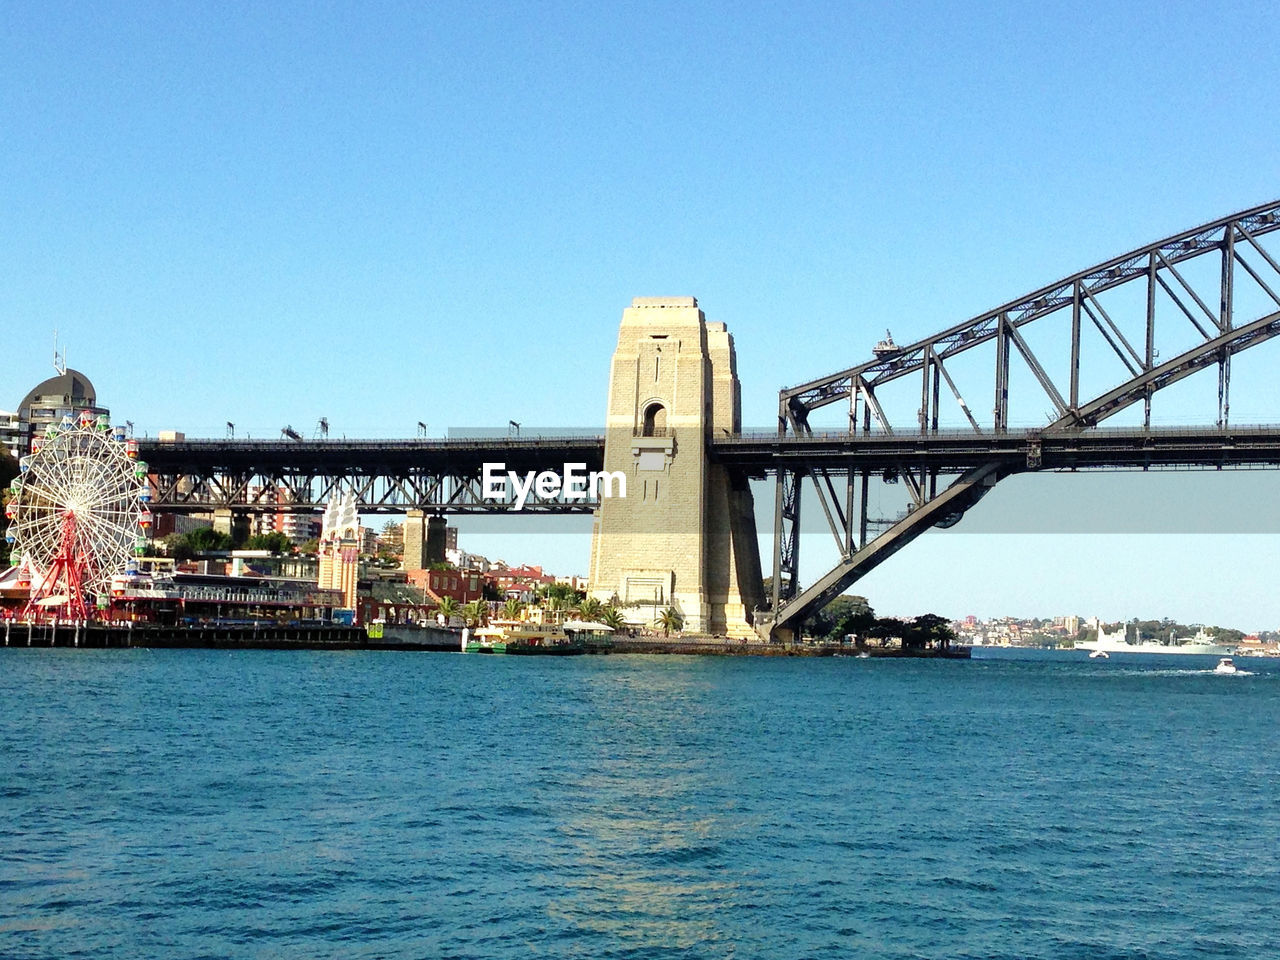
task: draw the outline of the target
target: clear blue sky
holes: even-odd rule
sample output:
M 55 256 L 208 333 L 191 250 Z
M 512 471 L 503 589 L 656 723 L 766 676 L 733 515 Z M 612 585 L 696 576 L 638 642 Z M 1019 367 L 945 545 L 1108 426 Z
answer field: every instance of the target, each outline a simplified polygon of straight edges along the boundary
M 747 424 L 770 425 L 779 388 L 861 361 L 886 326 L 902 341 L 920 337 L 1099 260 L 1195 224 L 1280 196 L 1276 28 L 1271 4 L 639 3 L 5 3 L 0 21 L 0 407 L 13 407 L 49 370 L 53 329 L 115 414 L 144 430 L 220 436 L 228 419 L 244 434 L 275 436 L 286 422 L 308 434 L 322 415 L 339 436 L 410 436 L 421 419 L 436 433 L 479 425 L 592 426 L 600 421 L 619 313 L 635 295 L 691 294 L 736 336 Z M 1014 536 L 945 534 L 911 547 L 864 584 L 878 609 L 901 612 L 1168 615 L 1252 627 L 1280 627 L 1280 601 L 1269 581 L 1280 551 L 1278 536 L 1131 538 L 1122 550 L 1088 534 L 1036 540 L 1034 564 Z M 508 556 L 586 572 L 585 536 L 543 537 L 507 547 Z M 1280 396 L 1266 378 L 1239 404 L 1280 421 Z M 1132 563 L 1132 554 L 1161 556 L 1160 569 Z

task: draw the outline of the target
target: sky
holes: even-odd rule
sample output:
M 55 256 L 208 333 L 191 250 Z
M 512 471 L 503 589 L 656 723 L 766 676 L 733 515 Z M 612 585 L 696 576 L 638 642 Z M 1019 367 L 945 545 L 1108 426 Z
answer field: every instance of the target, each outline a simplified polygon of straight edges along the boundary
M 193 436 L 277 436 L 286 423 L 309 437 L 324 416 L 334 437 L 400 437 L 506 425 L 593 428 L 601 419 L 620 312 L 635 296 L 691 295 L 735 336 L 746 426 L 772 427 L 779 389 L 861 362 L 888 327 L 900 343 L 924 336 L 1110 256 L 1280 195 L 1276 76 L 1280 65 L 1273 9 L 1261 3 L 292 3 L 7 2 L 0 18 L 0 407 L 10 408 L 50 373 L 55 329 L 70 365 L 91 377 L 101 401 L 143 434 L 174 428 Z M 857 586 L 884 613 L 1164 616 L 1257 629 L 1280 627 L 1277 526 L 1260 532 L 1116 531 L 1090 519 L 1096 494 L 1063 491 L 1049 479 L 1038 491 L 997 489 L 978 509 L 1063 517 L 1058 529 L 1029 533 L 955 531 L 922 538 Z M 585 574 L 588 537 L 569 530 L 514 539 L 476 532 L 475 549 Z M 1178 517 L 1207 499 L 1239 500 L 1258 488 L 1219 475 L 1158 488 Z M 1235 399 L 1252 420 L 1280 420 L 1280 400 L 1268 376 L 1273 350 Z M 801 577 L 822 573 L 822 548 L 812 549 Z M 1171 422 L 1201 422 L 1205 411 L 1173 409 Z

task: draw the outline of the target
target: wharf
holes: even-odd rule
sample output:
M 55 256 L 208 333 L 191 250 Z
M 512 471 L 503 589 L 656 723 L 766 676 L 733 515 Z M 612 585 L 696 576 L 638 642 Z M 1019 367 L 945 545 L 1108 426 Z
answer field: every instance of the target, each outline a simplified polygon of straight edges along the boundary
M 460 652 L 460 631 L 431 626 L 387 626 L 380 637 L 370 638 L 363 627 L 332 625 L 194 625 L 177 627 L 146 624 L 29 623 L 4 620 L 0 628 L 0 643 L 7 647 L 222 649 L 323 650 L 382 650 Z M 847 645 L 812 643 L 781 644 L 708 637 L 612 637 L 607 643 L 587 643 L 587 653 L 610 654 L 812 657 L 858 657 L 864 653 L 870 658 L 969 659 L 970 647 L 954 647 L 945 651 L 870 647 L 861 652 Z
M 32 623 L 5 621 L 0 628 L 0 644 L 11 647 L 148 648 L 205 649 L 386 650 L 458 650 L 458 634 L 443 630 L 422 632 L 413 639 L 384 638 L 371 640 L 362 627 L 334 625 L 195 625 L 178 627 L 141 624 Z
M 896 648 L 867 647 L 863 651 L 844 644 L 818 643 L 798 643 L 784 644 L 710 637 L 683 637 L 677 638 L 645 637 L 614 637 L 606 647 L 592 652 L 693 655 L 811 657 L 858 657 L 865 653 L 868 658 L 943 659 L 970 659 L 971 647 L 957 646 L 947 650 L 929 649 L 919 650 Z

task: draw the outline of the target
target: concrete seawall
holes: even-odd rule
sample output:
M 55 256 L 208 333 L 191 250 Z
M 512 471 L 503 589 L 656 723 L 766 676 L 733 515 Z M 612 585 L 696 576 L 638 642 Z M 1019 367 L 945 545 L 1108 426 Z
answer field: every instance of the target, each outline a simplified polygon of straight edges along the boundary
M 413 627 L 387 625 L 383 637 L 369 638 L 364 628 L 330 625 L 296 626 L 256 626 L 250 625 L 169 627 L 149 625 L 56 624 L 1 621 L 0 644 L 9 647 L 219 649 L 380 650 L 460 652 L 460 631 L 433 626 Z M 603 654 L 820 657 L 861 655 L 854 648 L 835 644 L 787 644 L 705 637 L 617 637 L 606 643 L 589 645 L 588 653 Z M 945 650 L 908 651 L 872 647 L 863 652 L 870 658 L 927 658 L 966 659 L 971 655 L 968 646 Z
M 169 627 L 146 625 L 112 625 L 65 623 L 27 623 L 7 621 L 0 628 L 0 642 L 9 647 L 158 648 L 229 649 L 334 649 L 458 650 L 458 634 L 444 630 L 421 630 L 412 638 L 370 639 L 363 628 L 331 625 L 297 626 L 256 626 L 250 625 Z

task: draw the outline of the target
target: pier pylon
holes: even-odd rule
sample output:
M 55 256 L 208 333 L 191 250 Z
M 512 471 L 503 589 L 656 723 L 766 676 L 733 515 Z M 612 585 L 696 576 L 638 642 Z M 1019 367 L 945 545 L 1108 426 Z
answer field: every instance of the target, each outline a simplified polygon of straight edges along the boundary
M 671 606 L 682 615 L 686 632 L 752 638 L 751 611 L 758 605 L 762 584 L 752 497 L 746 478 L 733 476 L 709 457 L 709 442 L 714 436 L 740 431 L 740 400 L 733 341 L 723 323 L 707 322 L 694 297 L 641 297 L 624 311 L 611 370 L 604 457 L 605 473 L 625 476 L 625 496 L 602 496 L 593 534 L 590 583 L 591 595 L 605 602 L 613 599 L 656 616 Z

